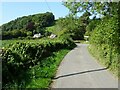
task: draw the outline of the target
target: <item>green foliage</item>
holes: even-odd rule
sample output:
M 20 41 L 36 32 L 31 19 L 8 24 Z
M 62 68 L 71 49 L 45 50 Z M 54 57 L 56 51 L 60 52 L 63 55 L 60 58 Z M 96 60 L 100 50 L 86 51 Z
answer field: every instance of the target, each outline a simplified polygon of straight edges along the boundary
M 100 21 L 100 19 L 93 19 L 93 21 L 92 19 L 86 27 L 86 31 L 85 35 L 86 35 L 90 36 L 92 32 L 99 23 Z
M 53 52 L 64 48 L 71 49 L 74 47 L 75 47 L 75 45 L 69 38 L 69 37 L 62 36 L 60 37 L 59 38 L 59 39 L 50 40 L 48 39 L 49 40 L 44 40 L 42 41 L 36 40 L 32 42 L 28 40 L 28 41 L 23 40 L 23 42 L 21 39 L 21 42 L 16 42 L 12 44 L 12 43 L 6 46 L 7 47 L 3 49 L 2 57 L 2 61 L 3 67 L 2 69 L 4 81 L 3 82 L 3 87 L 8 83 L 10 82 L 15 83 L 13 82 L 18 82 L 18 79 L 21 75 L 21 73 L 25 72 L 30 68 L 38 64 L 43 65 L 42 63 L 43 58 L 50 56 L 52 53 Z
M 35 28 L 38 27 L 46 27 L 50 25 L 54 22 L 54 15 L 52 13 L 46 12 L 47 13 L 39 14 L 38 14 L 26 16 L 21 17 L 7 23 L 2 25 L 2 31 L 11 31 L 15 29 L 19 29 L 18 30 L 26 28 L 28 25 L 28 29 L 33 29 L 33 26 L 35 26 Z
M 101 0 L 101 2 L 90 2 L 92 1 L 84 2 L 79 2 L 76 0 L 68 0 L 64 2 L 63 1 L 63 5 L 67 7 L 70 11 L 72 15 L 74 15 L 78 13 L 79 12 L 89 12 L 93 14 L 93 15 L 97 15 L 98 13 L 103 15 L 106 16 L 115 16 L 113 15 L 117 14 L 117 10 L 116 10 L 118 7 L 118 2 L 111 2 L 113 3 L 109 2 L 105 2 Z
M 57 27 L 56 25 L 58 31 L 61 33 L 68 34 L 73 38 L 71 39 L 76 39 L 74 40 L 79 39 L 83 39 L 84 37 L 85 28 L 84 27 L 77 18 L 71 17 L 73 16 L 69 16 L 65 18 L 60 18 L 56 23 Z
M 3 39 L 7 39 L 16 38 L 24 36 L 26 37 L 28 35 L 28 36 L 32 36 L 31 35 L 26 34 L 27 32 L 32 32 L 32 35 L 36 33 L 40 33 L 44 34 L 45 33 L 44 28 L 52 25 L 53 23 L 54 25 L 54 15 L 52 13 L 48 12 L 42 14 L 38 14 L 26 16 L 21 17 L 11 21 L 5 24 L 4 24 L 0 27 L 3 33 L 2 36 L 3 34 Z M 23 31 L 20 30 L 25 30 L 26 32 L 25 35 L 21 35 L 21 33 L 23 34 Z
M 117 18 L 112 17 L 114 18 L 105 17 L 107 18 L 102 18 L 104 19 L 100 22 L 102 23 L 99 23 L 99 26 L 98 24 L 94 31 L 92 35 L 91 43 L 95 43 L 100 45 L 101 44 L 105 44 L 103 43 L 107 44 L 112 43 L 114 45 L 119 45 L 117 43 L 119 35 L 118 37 L 118 22 Z
M 99 23 L 100 24 L 96 26 L 92 34 L 91 33 L 90 42 L 92 44 L 91 46 L 91 50 L 94 55 L 95 56 L 99 59 L 97 60 L 101 60 L 99 61 L 102 62 L 104 65 L 109 66 L 112 71 L 114 71 L 113 73 L 119 74 L 118 73 L 118 69 L 119 63 L 118 65 L 119 58 L 118 58 L 120 53 L 119 52 L 119 43 L 120 41 L 119 36 L 120 38 L 119 33 L 118 22 L 118 18 L 116 17 L 106 17 L 102 19 L 103 20 Z
M 19 82 L 9 83 L 4 86 L 4 89 L 9 89 L 7 88 L 13 89 L 11 88 L 16 89 L 20 89 L 24 88 L 25 89 L 30 88 L 34 89 L 34 88 L 36 89 L 37 88 L 41 89 L 39 88 L 49 88 L 53 77 L 54 77 L 55 74 L 59 64 L 67 53 L 70 51 L 66 49 L 63 49 L 56 52 L 52 52 L 54 53 L 49 57 L 42 59 L 41 63 L 30 68 L 27 71 L 20 73 L 19 79 L 18 77 L 17 80 Z
M 28 31 L 27 34 L 27 36 L 32 36 L 32 32 L 30 31 Z
M 20 29 L 22 30 L 17 30 L 7 31 L 3 31 L 2 35 L 2 39 L 9 39 L 21 37 L 26 37 L 27 35 L 27 31 L 25 30 Z

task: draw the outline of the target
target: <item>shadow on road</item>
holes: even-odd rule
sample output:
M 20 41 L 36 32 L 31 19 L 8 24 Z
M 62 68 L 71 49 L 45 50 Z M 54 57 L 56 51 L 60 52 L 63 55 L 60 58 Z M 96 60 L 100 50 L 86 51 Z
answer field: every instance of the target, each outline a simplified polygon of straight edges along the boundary
M 100 69 L 90 70 L 81 72 L 69 74 L 60 76 L 54 78 L 52 79 L 57 79 L 70 76 L 81 74 L 93 72 L 105 70 L 109 68 L 109 65 L 108 67 Z

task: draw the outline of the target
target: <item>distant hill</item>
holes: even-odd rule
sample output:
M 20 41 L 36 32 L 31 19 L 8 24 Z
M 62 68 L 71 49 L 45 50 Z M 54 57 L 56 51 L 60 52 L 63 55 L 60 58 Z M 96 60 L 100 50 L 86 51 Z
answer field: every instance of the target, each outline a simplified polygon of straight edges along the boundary
M 40 33 L 38 32 L 44 33 L 44 28 L 50 26 L 54 23 L 55 19 L 53 13 L 49 12 L 44 13 L 37 14 L 26 16 L 20 17 L 7 23 L 2 25 L 0 28 L 3 28 L 1 29 L 2 31 L 2 39 L 10 39 L 14 38 L 23 37 L 31 36 L 36 33 Z

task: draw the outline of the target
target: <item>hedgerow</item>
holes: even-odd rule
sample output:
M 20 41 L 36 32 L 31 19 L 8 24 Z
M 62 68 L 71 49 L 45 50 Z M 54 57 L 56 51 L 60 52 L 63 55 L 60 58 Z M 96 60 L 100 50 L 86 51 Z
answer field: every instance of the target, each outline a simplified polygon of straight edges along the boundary
M 116 73 L 114 74 L 118 75 L 119 59 L 119 57 L 118 59 L 120 53 L 119 52 L 119 46 L 120 38 L 119 33 L 118 18 L 116 17 L 106 17 L 104 18 L 103 18 L 101 22 L 100 21 L 99 25 L 97 25 L 92 34 L 90 38 L 90 43 L 91 43 L 90 47 L 90 51 L 92 52 L 94 56 L 96 56 L 99 61 L 110 68 L 111 71 L 112 69 L 113 73 Z
M 49 56 L 53 53 L 51 52 L 57 51 L 61 49 L 68 48 L 66 49 L 71 49 L 76 46 L 74 42 L 68 38 L 62 37 L 58 38 L 60 39 L 50 40 L 45 40 L 41 41 L 37 40 L 34 42 L 17 42 L 13 44 L 9 44 L 5 49 L 3 49 L 2 57 L 2 61 L 3 67 L 2 66 L 3 81 L 3 85 L 4 87 L 7 83 L 12 82 L 16 82 L 21 74 L 21 73 L 26 71 L 30 68 L 38 64 L 42 64 L 41 63 L 43 59 L 44 58 Z

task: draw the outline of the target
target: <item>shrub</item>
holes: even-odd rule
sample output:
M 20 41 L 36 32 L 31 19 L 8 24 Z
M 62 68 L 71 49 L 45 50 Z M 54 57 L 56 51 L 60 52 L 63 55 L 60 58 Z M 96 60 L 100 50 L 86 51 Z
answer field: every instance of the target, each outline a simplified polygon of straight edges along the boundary
M 100 21 L 99 25 L 97 25 L 92 34 L 90 38 L 91 48 L 94 53 L 94 54 L 98 54 L 96 55 L 94 55 L 98 58 L 99 61 L 100 59 L 100 63 L 101 61 L 104 65 L 109 66 L 112 71 L 114 71 L 114 73 L 118 73 L 118 65 L 119 67 L 118 60 L 119 60 L 118 57 L 120 53 L 119 52 L 119 43 L 120 41 L 119 36 L 120 38 L 119 34 L 118 23 L 118 18 L 116 17 L 107 17 L 103 18 L 101 22 Z
M 15 82 L 22 72 L 24 72 L 35 65 L 39 62 L 41 64 L 42 59 L 52 54 L 52 52 L 65 48 L 71 49 L 71 48 L 75 47 L 74 41 L 73 43 L 69 38 L 61 37 L 59 38 L 61 39 L 49 40 L 45 40 L 41 41 L 37 40 L 33 42 L 25 42 L 23 39 L 23 42 L 17 42 L 13 44 L 9 44 L 8 47 L 9 48 L 4 49 L 2 54 L 3 68 L 3 77 L 4 79 L 3 83 L 3 87 L 6 83 L 11 82 Z

